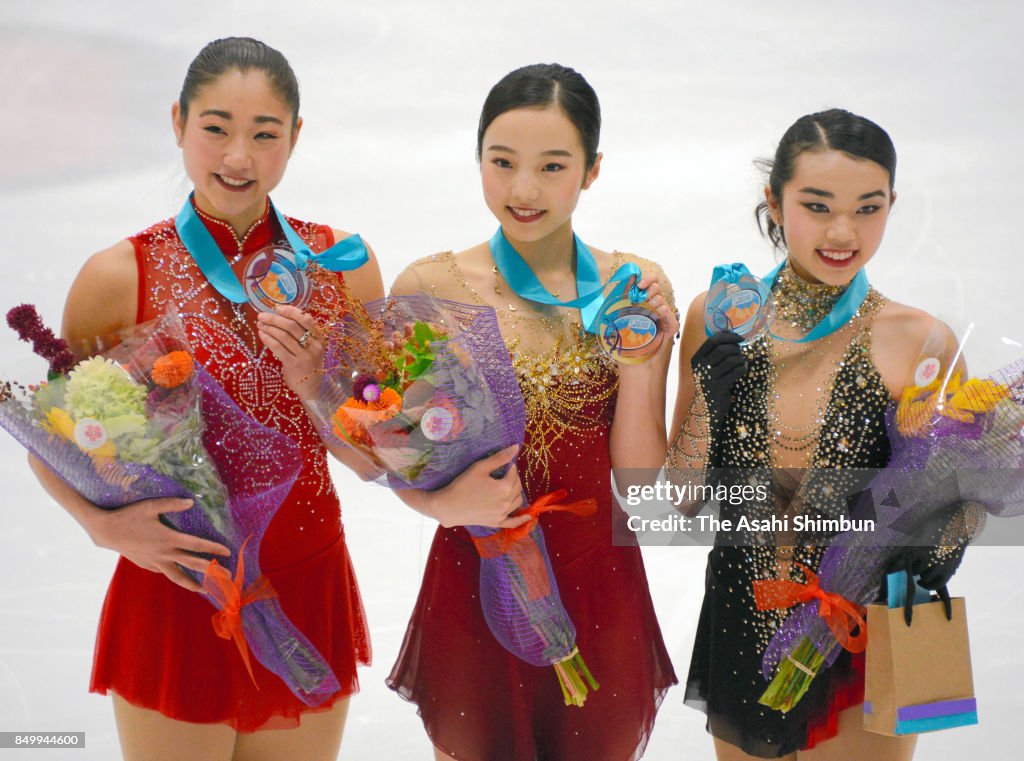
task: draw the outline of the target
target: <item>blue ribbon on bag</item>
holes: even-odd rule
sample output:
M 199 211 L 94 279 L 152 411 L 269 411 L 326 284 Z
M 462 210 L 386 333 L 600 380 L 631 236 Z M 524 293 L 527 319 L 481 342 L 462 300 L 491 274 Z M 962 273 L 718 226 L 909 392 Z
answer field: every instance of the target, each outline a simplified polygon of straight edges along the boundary
M 887 574 L 886 578 L 887 592 L 887 608 L 892 609 L 902 608 L 906 605 L 907 591 L 907 575 L 905 571 L 900 571 Z M 920 586 L 915 576 L 913 605 L 930 602 L 931 597 L 930 591 Z
M 602 284 L 595 258 L 587 246 L 574 234 L 576 261 L 576 277 L 577 299 L 562 301 L 552 295 L 540 282 L 529 265 L 508 241 L 500 227 L 489 242 L 492 257 L 499 272 L 515 293 L 525 300 L 543 304 L 580 309 L 584 330 L 590 333 L 597 333 L 601 308 L 605 303 L 621 299 L 626 290 L 626 283 L 632 278 L 636 278 L 629 290 L 629 299 L 634 303 L 642 303 L 647 297 L 647 291 L 636 286 L 642 276 L 639 267 L 633 263 L 622 264 L 607 282 Z M 615 285 L 608 298 L 604 298 L 604 292 L 608 285 Z
M 865 270 L 861 269 L 853 279 L 831 311 L 802 339 L 792 339 L 782 338 L 769 331 L 770 335 L 778 340 L 794 343 L 808 343 L 825 337 L 837 331 L 852 319 L 867 298 L 870 288 Z M 723 280 L 731 284 L 737 284 L 741 277 L 754 277 L 743 263 L 715 265 L 712 273 L 711 286 Z M 777 277 L 788 262 L 784 261 L 761 280 L 770 291 Z
M 194 210 L 191 193 L 175 220 L 175 227 L 180 239 L 204 275 L 214 288 L 226 298 L 235 303 L 246 303 L 248 299 L 242 286 L 209 231 Z M 268 198 L 270 208 L 295 256 L 296 266 L 304 270 L 311 262 L 331 271 L 348 271 L 356 269 L 368 261 L 368 253 L 364 243 L 358 234 L 346 238 L 318 254 L 314 253 Z

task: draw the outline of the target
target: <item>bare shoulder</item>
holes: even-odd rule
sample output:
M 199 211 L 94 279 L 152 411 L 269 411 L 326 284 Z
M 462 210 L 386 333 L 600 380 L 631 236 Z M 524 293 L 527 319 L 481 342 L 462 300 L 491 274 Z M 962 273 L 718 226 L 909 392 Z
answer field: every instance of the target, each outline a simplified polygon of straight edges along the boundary
M 902 344 L 922 344 L 936 330 L 952 336 L 952 332 L 945 323 L 924 310 L 897 302 L 888 300 L 874 320 L 875 343 L 892 340 Z
M 694 313 L 698 313 L 703 314 L 704 305 L 710 290 L 704 290 L 696 295 L 691 301 L 687 310 L 687 317 Z
M 604 280 L 612 275 L 617 264 L 624 263 L 633 264 L 637 266 L 643 277 L 652 278 L 657 282 L 671 307 L 676 310 L 675 294 L 673 286 L 663 268 L 655 261 L 630 252 L 618 252 L 612 253 L 591 249 L 594 254 Z
M 484 271 L 491 271 L 493 264 L 489 244 L 481 243 L 459 252 L 450 253 L 450 256 L 461 270 L 471 274 L 478 274 Z
M 873 326 L 872 346 L 876 365 L 893 398 L 898 399 L 903 389 L 911 380 L 915 366 L 925 355 L 945 361 L 952 361 L 956 354 L 957 338 L 948 325 L 926 311 L 893 301 L 887 301 L 875 319 Z
M 370 245 L 364 239 L 363 243 L 369 256 L 367 262 L 357 269 L 345 273 L 345 280 L 356 297 L 365 302 L 383 298 L 384 294 L 383 283 L 378 261 L 374 251 Z M 350 238 L 353 234 L 332 227 L 332 232 L 336 243 Z
M 632 252 L 619 252 L 609 253 L 601 252 L 604 257 L 608 257 L 609 263 L 614 262 L 616 257 L 621 257 L 624 262 L 634 263 L 646 274 L 648 271 L 662 273 L 663 271 L 660 265 L 655 261 Z
M 438 255 L 430 255 L 415 260 L 404 268 L 394 280 L 389 291 L 391 296 L 409 295 L 425 291 L 425 286 L 422 269 Z
M 138 273 L 135 247 L 129 239 L 124 239 L 110 247 L 94 254 L 88 258 L 81 271 L 79 276 L 113 278 L 125 279 L 129 277 L 137 282 Z
M 396 278 L 391 288 L 391 295 L 402 295 L 424 292 L 440 297 L 460 301 L 466 301 L 466 289 L 476 292 L 485 285 L 486 276 L 492 277 L 489 261 L 484 255 L 488 250 L 485 243 L 457 253 L 446 251 L 425 256 L 412 262 Z
M 62 332 L 65 337 L 73 341 L 109 334 L 135 324 L 138 305 L 138 269 L 135 248 L 129 240 L 122 240 L 116 244 L 93 255 L 86 261 L 71 287 L 65 305 Z
M 682 341 L 680 349 L 680 361 L 688 364 L 690 359 L 697 349 L 707 338 L 704 315 L 704 305 L 708 291 L 704 291 L 693 298 L 688 307 L 683 321 L 682 332 Z
M 929 351 L 945 354 L 955 351 L 957 340 L 951 328 L 943 321 L 923 310 L 893 301 L 888 301 L 876 317 L 873 326 L 873 344 L 876 351 L 891 351 L 903 355 L 909 355 L 908 363 L 913 361 L 923 348 L 928 347 Z
M 669 281 L 662 267 L 655 261 L 631 252 L 622 252 L 618 251 L 611 253 L 591 248 L 600 269 L 606 277 L 611 275 L 616 264 L 620 262 L 634 264 L 640 269 L 642 274 L 655 277 L 664 285 L 669 285 Z

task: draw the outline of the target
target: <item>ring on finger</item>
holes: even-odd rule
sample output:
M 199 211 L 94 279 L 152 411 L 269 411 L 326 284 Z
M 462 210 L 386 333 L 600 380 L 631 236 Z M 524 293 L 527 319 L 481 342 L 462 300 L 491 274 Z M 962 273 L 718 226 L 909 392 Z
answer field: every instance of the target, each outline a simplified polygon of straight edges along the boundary
M 299 347 L 304 349 L 307 345 L 312 335 L 311 331 L 307 329 L 297 340 Z

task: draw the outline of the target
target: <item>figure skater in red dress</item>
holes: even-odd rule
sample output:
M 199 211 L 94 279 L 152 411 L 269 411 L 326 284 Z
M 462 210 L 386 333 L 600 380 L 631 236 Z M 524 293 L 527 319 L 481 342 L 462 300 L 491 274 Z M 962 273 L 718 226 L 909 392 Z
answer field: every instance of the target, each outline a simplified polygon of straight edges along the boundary
M 207 279 L 168 218 L 89 258 L 69 291 L 62 332 L 70 342 L 111 333 L 175 309 L 184 324 L 196 358 L 249 416 L 297 441 L 305 455 L 302 472 L 264 537 L 259 558 L 287 616 L 311 641 L 331 667 L 342 688 L 315 709 L 298 700 L 281 680 L 254 661 L 256 689 L 231 641 L 217 637 L 211 625 L 212 608 L 181 568 L 203 573 L 208 562 L 196 553 L 227 554 L 222 545 L 174 531 L 159 521 L 160 514 L 189 508 L 188 499 L 145 500 L 110 512 L 88 502 L 37 461 L 31 465 L 45 488 L 84 528 L 94 543 L 121 555 L 103 607 L 90 690 L 112 696 L 120 741 L 125 759 L 212 761 L 268 759 L 336 759 L 351 695 L 358 689 L 355 665 L 370 663 L 370 645 L 363 609 L 344 538 L 339 502 L 328 474 L 325 451 L 299 397 L 289 389 L 303 370 L 302 354 L 317 355 L 317 336 L 271 314 L 258 320 L 252 307 L 229 300 Z M 179 99 L 172 106 L 172 125 L 194 191 L 189 201 L 237 278 L 254 252 L 286 239 L 267 196 L 281 180 L 302 128 L 297 81 L 284 55 L 254 39 L 228 37 L 208 44 L 190 65 Z M 371 251 L 368 262 L 343 278 L 352 295 L 365 300 L 382 297 L 384 287 Z M 326 249 L 350 233 L 288 217 L 286 221 L 315 253 Z M 341 278 L 317 289 L 307 310 L 311 317 L 337 309 Z M 285 368 L 275 354 L 288 357 Z

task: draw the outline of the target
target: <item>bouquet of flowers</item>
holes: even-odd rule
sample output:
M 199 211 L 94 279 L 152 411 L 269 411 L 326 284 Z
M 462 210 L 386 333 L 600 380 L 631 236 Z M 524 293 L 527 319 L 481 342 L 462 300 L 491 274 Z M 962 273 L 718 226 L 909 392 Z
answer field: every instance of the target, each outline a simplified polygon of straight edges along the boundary
M 10 310 L 7 321 L 51 366 L 46 380 L 36 385 L 0 384 L 0 425 L 86 499 L 104 509 L 115 509 L 140 500 L 163 497 L 190 497 L 194 503 L 188 511 L 163 514 L 160 519 L 179 531 L 222 543 L 232 550 L 231 558 L 211 561 L 204 576 L 182 569 L 203 585 L 203 593 L 217 609 L 212 621 L 217 635 L 234 640 L 250 674 L 249 647 L 261 663 L 281 678 L 300 699 L 315 706 L 339 689 L 335 676 L 323 658 L 284 614 L 258 564 L 258 549 L 265 529 L 297 478 L 302 463 L 300 449 L 288 438 L 249 419 L 193 359 L 181 325 L 172 313 L 86 347 L 89 357 L 78 362 L 66 343 L 44 327 L 34 307 L 23 305 Z
M 804 568 L 807 584 L 784 581 L 754 581 L 754 597 L 760 609 L 795 607 L 773 637 L 763 656 L 763 674 L 771 683 L 759 702 L 785 713 L 803 697 L 820 668 L 831 666 L 843 647 L 855 653 L 866 649 L 867 637 L 863 606 L 875 600 L 893 553 L 903 546 L 927 543 L 921 533 L 935 534 L 935 526 L 942 530 L 941 546 L 965 545 L 979 534 L 986 512 L 999 518 L 1024 514 L 1024 361 L 1016 361 L 986 378 L 963 379 L 963 366 L 955 361 L 941 362 L 941 342 L 933 335 L 919 356 L 914 378 L 887 419 L 892 455 L 889 464 L 874 477 L 858 504 L 855 517 L 871 517 L 875 522 L 875 532 L 849 532 L 835 536 L 825 553 L 817 575 Z M 961 505 L 954 515 L 948 512 L 949 505 Z
M 319 410 L 324 434 L 357 449 L 380 470 L 380 482 L 394 489 L 411 488 L 431 490 L 445 486 L 474 462 L 524 440 L 525 406 L 493 310 L 418 295 L 389 298 L 362 306 L 353 301 L 344 316 L 331 327 Z M 532 665 L 555 667 L 566 703 L 582 706 L 589 689 L 598 689 L 575 646 L 575 629 L 562 604 L 537 516 L 552 509 L 591 515 L 597 506 L 593 499 L 564 505 L 564 491 L 538 498 L 525 512 L 533 519 L 512 531 L 476 526 L 467 527 L 481 556 L 480 589 L 484 615 L 494 636 L 506 649 Z

